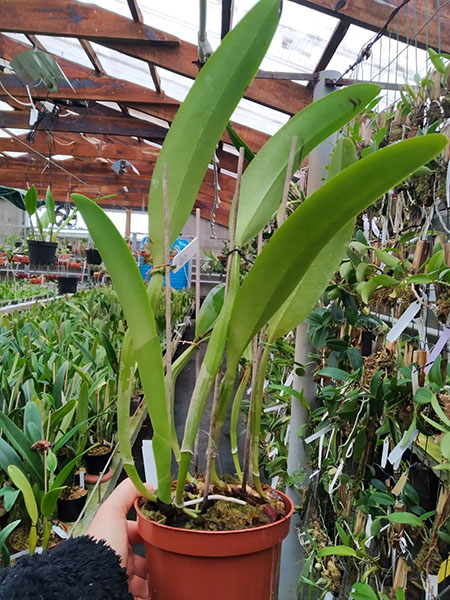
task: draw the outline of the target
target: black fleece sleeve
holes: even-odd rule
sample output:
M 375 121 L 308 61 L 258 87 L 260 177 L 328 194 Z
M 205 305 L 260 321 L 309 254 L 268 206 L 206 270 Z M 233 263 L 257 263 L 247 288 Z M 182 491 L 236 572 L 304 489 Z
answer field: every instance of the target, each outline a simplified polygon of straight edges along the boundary
M 103 541 L 98 542 L 87 536 L 70 538 L 44 554 L 23 557 L 12 567 L 0 570 L 0 600 L 133 600 L 128 590 L 128 582 L 126 570 L 120 566 L 120 557 Z

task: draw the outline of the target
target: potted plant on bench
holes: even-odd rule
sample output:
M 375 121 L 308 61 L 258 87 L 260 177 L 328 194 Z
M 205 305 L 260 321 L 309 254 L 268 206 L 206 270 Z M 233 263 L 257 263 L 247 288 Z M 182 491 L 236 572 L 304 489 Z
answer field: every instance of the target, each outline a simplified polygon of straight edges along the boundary
M 260 0 L 226 38 L 202 69 L 170 128 L 155 167 L 150 188 L 149 219 L 151 250 L 155 266 L 147 289 L 126 243 L 102 210 L 84 196 L 72 195 L 104 260 L 122 304 L 128 327 L 122 347 L 118 397 L 119 443 L 125 469 L 144 498 L 137 503 L 138 526 L 145 540 L 152 595 L 160 600 L 207 600 L 213 595 L 216 600 L 268 600 L 273 598 L 281 539 L 286 535 L 293 505 L 287 497 L 260 484 L 255 453 L 247 456 L 246 475 L 252 465 L 254 487 L 238 482 L 227 483 L 215 472 L 214 443 L 220 434 L 233 393 L 241 358 L 256 337 L 263 346 L 267 323 L 276 328 L 295 327 L 319 297 L 340 262 L 352 233 L 355 217 L 399 181 L 443 150 L 447 140 L 441 135 L 428 135 L 388 147 L 346 168 L 333 177 L 295 211 L 269 240 L 241 284 L 239 270 L 239 248 L 251 241 L 279 209 L 285 184 L 307 153 L 358 114 L 378 93 L 378 86 L 360 84 L 334 93 L 296 114 L 263 148 L 239 178 L 230 217 L 230 248 L 225 298 L 207 335 L 209 341 L 192 396 L 181 447 L 173 431 L 173 385 L 186 357 L 182 355 L 173 365 L 162 354 L 153 316 L 162 291 L 162 279 L 167 272 L 170 247 L 188 218 L 217 143 L 237 103 L 254 76 L 275 31 L 280 8 L 279 0 Z M 157 475 L 157 491 L 150 492 L 139 478 L 132 457 L 129 432 L 129 396 L 137 363 L 154 432 L 153 446 Z M 195 480 L 189 472 L 196 435 L 211 391 L 213 396 L 207 467 L 203 480 Z M 258 410 L 252 419 L 252 438 L 257 440 L 259 431 Z M 172 486 L 172 452 L 178 464 L 177 484 Z M 293 299 L 304 303 L 302 311 L 292 309 Z M 259 395 L 260 379 L 253 394 Z M 208 529 L 214 521 L 217 531 Z M 222 373 L 223 357 L 227 367 Z

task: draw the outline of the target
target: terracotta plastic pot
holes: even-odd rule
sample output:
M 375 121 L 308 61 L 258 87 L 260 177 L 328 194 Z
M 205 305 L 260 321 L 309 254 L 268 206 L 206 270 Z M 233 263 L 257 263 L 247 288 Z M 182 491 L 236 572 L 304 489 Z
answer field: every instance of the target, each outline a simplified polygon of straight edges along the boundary
M 281 543 L 288 533 L 290 519 L 294 509 L 292 501 L 285 495 L 279 492 L 286 506 L 286 516 L 279 521 L 260 527 L 243 530 L 215 532 L 180 529 L 160 524 L 147 519 L 139 509 L 139 499 L 135 502 L 138 532 L 145 542 L 147 567 L 152 600 L 235 600 L 273 600 L 276 592 Z

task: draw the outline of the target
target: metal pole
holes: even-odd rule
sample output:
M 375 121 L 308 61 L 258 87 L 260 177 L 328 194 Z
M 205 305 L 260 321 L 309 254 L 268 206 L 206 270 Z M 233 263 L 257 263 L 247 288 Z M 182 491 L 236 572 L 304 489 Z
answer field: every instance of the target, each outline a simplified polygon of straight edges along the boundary
M 283 543 L 281 557 L 278 600 L 297 600 L 297 586 L 305 558 L 298 539 L 298 530 L 301 525 L 301 516 L 295 513 L 291 521 L 289 534 Z M 307 412 L 296 398 L 292 397 L 291 406 L 291 414 L 288 445 L 287 474 L 291 475 L 297 472 L 305 472 L 307 468 L 308 454 L 303 442 L 298 436 L 298 431 L 300 427 L 307 423 Z M 321 186 L 326 177 L 326 171 L 325 166 L 329 163 L 331 151 L 336 140 L 336 133 L 310 152 L 309 161 L 307 193 L 311 194 Z M 313 404 L 316 389 L 313 379 L 313 365 L 305 368 L 305 372 L 303 376 L 294 375 L 293 387 L 296 391 L 301 392 L 308 403 Z M 312 349 L 309 344 L 306 336 L 307 328 L 306 324 L 300 324 L 296 331 L 295 361 L 303 365 L 310 362 L 309 355 Z M 338 79 L 340 74 L 334 71 L 322 71 L 320 75 L 314 90 L 313 100 L 317 100 L 334 91 L 335 87 L 325 85 L 325 79 Z M 295 504 L 299 504 L 300 498 L 294 486 L 287 486 L 286 493 Z

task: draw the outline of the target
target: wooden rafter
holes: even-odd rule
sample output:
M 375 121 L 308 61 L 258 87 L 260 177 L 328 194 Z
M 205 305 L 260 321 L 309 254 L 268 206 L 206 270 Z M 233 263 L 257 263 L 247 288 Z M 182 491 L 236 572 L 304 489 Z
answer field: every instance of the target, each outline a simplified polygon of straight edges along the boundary
M 450 10 L 443 0 L 440 4 L 426 0 L 415 0 L 415 8 L 406 5 L 399 13 L 388 28 L 395 40 L 398 32 L 400 41 L 407 42 L 413 40 L 417 32 L 418 47 L 425 48 L 429 45 L 434 48 L 438 48 L 440 38 L 442 52 L 450 52 Z M 319 11 L 349 23 L 357 25 L 373 31 L 379 31 L 384 25 L 395 7 L 400 4 L 400 0 L 392 0 L 388 2 L 376 0 L 329 0 L 290 0 L 296 3 Z M 440 17 L 432 15 L 440 5 L 441 6 Z M 355 49 L 355 58 L 357 53 L 359 49 Z
M 232 27 L 232 20 L 234 4 L 234 0 L 222 0 L 222 4 L 221 27 L 221 38 L 223 39 L 228 32 L 229 32 Z
M 180 105 L 179 101 L 164 94 L 158 94 L 152 90 L 130 82 L 106 76 L 99 77 L 94 75 L 91 69 L 53 55 L 60 65 L 69 79 L 75 91 L 64 81 L 61 81 L 57 92 L 50 92 L 44 85 L 33 89 L 32 94 L 35 99 L 62 99 L 102 101 L 114 101 L 149 115 L 157 117 L 171 123 Z M 239 124 L 233 123 L 234 128 L 253 150 L 258 151 L 267 140 L 269 136 L 263 133 Z M 5 35 L 0 34 L 0 56 L 9 60 L 16 54 L 27 48 L 25 44 L 12 39 Z M 0 74 L 3 85 L 16 98 L 27 101 L 25 89 L 15 76 Z M 0 99 L 13 103 L 0 89 Z M 230 143 L 229 136 L 225 132 L 221 140 Z
M 143 20 L 142 13 L 138 4 L 137 0 L 127 0 L 128 5 L 132 16 L 133 20 L 138 22 L 143 23 Z
M 98 57 L 89 41 L 81 38 L 80 37 L 79 42 L 88 58 L 93 66 L 95 71 L 100 75 L 104 74 L 104 70 Z
M 43 2 L 39 0 L 1 0 L 1 30 L 5 32 L 14 32 L 17 28 L 17 24 L 21 21 L 20 33 L 42 34 L 46 31 L 45 35 L 63 35 L 96 41 L 112 39 L 125 42 L 135 41 L 149 44 L 171 46 L 177 46 L 180 41 L 176 37 L 113 13 L 100 8 L 94 4 L 89 4 L 68 0 L 47 0 Z M 62 34 L 59 30 L 60 22 L 65 22 L 66 33 Z
M 45 47 L 43 45 L 36 36 L 31 34 L 27 34 L 26 37 L 35 48 L 42 51 L 46 51 Z
M 0 0 L 0 13 L 2 17 L 0 28 L 4 31 L 23 33 L 31 31 L 40 34 L 82 38 L 91 40 L 128 55 L 190 78 L 195 78 L 199 72 L 195 62 L 197 58 L 197 47 L 174 37 L 93 5 L 81 3 L 74 0 Z M 306 87 L 290 81 L 258 80 L 253 82 L 246 91 L 244 97 L 288 114 L 294 114 L 310 103 L 312 99 L 312 91 Z
M 64 118 L 54 118 L 51 113 L 47 113 L 38 126 L 45 130 L 91 134 L 109 134 L 123 136 L 129 136 L 144 137 L 156 140 L 164 140 L 167 133 L 167 129 L 147 121 L 120 116 L 115 117 L 103 116 L 101 120 L 95 115 L 88 115 L 76 116 L 69 115 Z M 26 112 L 18 111 L 0 111 L 0 128 L 10 128 L 29 129 L 29 116 Z
M 320 58 L 314 70 L 314 74 L 324 70 L 325 70 L 332 58 L 340 44 L 344 38 L 350 26 L 348 22 L 339 21 Z
M 94 198 L 97 194 L 102 195 L 117 193 L 117 197 L 101 204 L 105 206 L 121 208 L 130 207 L 145 209 L 147 205 L 148 187 L 153 167 L 149 166 L 141 175 L 137 175 L 131 171 L 122 175 L 115 175 L 108 164 L 97 163 L 94 165 L 72 160 L 61 163 L 64 168 L 71 173 L 72 177 L 53 166 L 42 171 L 44 163 L 43 159 L 5 158 L 0 158 L 0 183 L 4 182 L 14 187 L 23 187 L 25 177 L 27 182 L 36 184 L 39 193 L 44 195 L 47 185 L 51 185 L 56 200 L 67 201 L 67 193 L 79 192 Z M 220 224 L 227 225 L 234 187 L 234 179 L 222 173 L 218 176 L 221 187 L 221 205 L 216 214 L 216 219 Z M 196 207 L 200 208 L 204 217 L 209 218 L 214 198 L 213 175 L 209 170 L 197 196 Z M 82 182 L 78 181 L 74 176 L 78 177 Z

